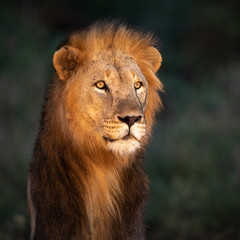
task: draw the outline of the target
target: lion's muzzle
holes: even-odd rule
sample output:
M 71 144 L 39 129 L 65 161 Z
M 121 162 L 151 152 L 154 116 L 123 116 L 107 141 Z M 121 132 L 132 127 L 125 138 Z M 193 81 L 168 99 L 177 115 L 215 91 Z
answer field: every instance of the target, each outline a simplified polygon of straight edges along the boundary
M 139 116 L 127 116 L 123 117 L 117 116 L 117 120 L 113 121 L 109 120 L 104 121 L 104 133 L 103 138 L 106 140 L 108 148 L 114 151 L 115 152 L 122 153 L 120 154 L 134 152 L 135 150 L 141 146 L 141 139 L 145 136 L 146 132 L 146 125 L 144 119 L 141 115 L 137 115 Z

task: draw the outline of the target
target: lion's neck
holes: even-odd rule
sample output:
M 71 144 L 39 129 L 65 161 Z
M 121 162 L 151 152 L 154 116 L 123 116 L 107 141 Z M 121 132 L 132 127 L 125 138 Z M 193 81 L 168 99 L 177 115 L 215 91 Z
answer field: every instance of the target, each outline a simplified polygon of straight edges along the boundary
M 70 139 L 63 139 L 58 134 L 55 140 L 58 144 L 49 144 L 48 138 L 42 138 L 41 143 L 42 147 L 36 149 L 36 156 L 43 154 L 41 149 L 49 149 L 44 154 L 51 161 L 48 165 L 49 176 L 55 179 L 56 183 L 56 187 L 52 188 L 53 183 L 46 179 L 46 184 L 44 187 L 44 192 L 51 193 L 51 201 L 56 202 L 60 201 L 55 196 L 59 196 L 59 189 L 61 193 L 68 192 L 68 194 L 62 194 L 61 202 L 65 203 L 53 211 L 66 214 L 71 217 L 76 229 L 76 239 L 102 240 L 119 239 L 123 231 L 131 231 L 128 227 L 128 222 L 136 221 L 137 226 L 141 227 L 141 222 L 140 211 L 146 197 L 147 193 L 146 177 L 143 171 L 140 158 L 128 159 L 119 158 L 108 152 L 101 151 L 85 152 L 78 147 L 68 143 Z M 45 160 L 40 162 L 42 171 L 45 171 L 47 162 Z M 51 207 L 55 205 L 50 204 Z
M 120 156 L 118 157 L 108 151 L 98 148 L 88 148 L 93 150 L 86 151 L 86 146 L 73 146 L 73 151 L 75 154 L 71 156 L 72 159 L 66 159 L 67 163 L 74 172 L 77 168 L 79 179 L 78 190 L 82 198 L 84 206 L 86 218 L 86 228 L 83 227 L 83 235 L 87 239 L 96 240 L 102 240 L 111 239 L 111 224 L 114 222 L 121 222 L 121 207 L 123 196 L 123 186 L 122 177 L 123 171 L 127 169 L 132 160 L 129 156 L 124 158 Z M 83 174 L 82 168 L 82 164 L 86 168 Z M 75 180 L 73 178 L 73 185 Z M 70 156 L 66 155 L 64 156 L 68 157 Z

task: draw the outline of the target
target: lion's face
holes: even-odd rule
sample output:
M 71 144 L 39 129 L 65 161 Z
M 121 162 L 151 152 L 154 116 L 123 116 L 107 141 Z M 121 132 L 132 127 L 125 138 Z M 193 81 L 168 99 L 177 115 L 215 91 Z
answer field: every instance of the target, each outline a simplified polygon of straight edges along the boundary
M 144 53 L 140 59 L 147 68 L 150 75 L 149 79 L 153 79 L 150 86 L 139 66 L 129 54 L 122 50 L 110 47 L 93 52 L 86 58 L 79 49 L 71 46 L 64 46 L 54 54 L 53 63 L 59 78 L 63 83 L 63 91 L 62 96 L 63 112 L 71 133 L 78 142 L 84 140 L 84 144 L 89 143 L 92 147 L 96 146 L 100 146 L 115 154 L 126 155 L 132 154 L 145 145 L 152 123 L 153 115 L 159 104 L 159 99 L 156 90 L 160 88 L 159 82 L 154 73 L 160 67 L 161 61 L 161 56 L 159 52 L 151 46 L 147 46 Z M 147 102 L 150 102 L 149 106 L 147 109 Z M 145 122 L 147 117 L 150 122 Z M 149 95 L 149 88 L 152 89 Z
M 85 70 L 81 68 L 74 78 L 74 82 L 78 85 L 79 92 L 78 101 L 82 117 L 81 121 L 85 121 L 90 127 L 90 134 L 100 136 L 105 143 L 107 149 L 122 155 L 133 153 L 137 149 L 141 147 L 143 139 L 146 134 L 145 110 L 146 106 L 148 88 L 148 84 L 137 64 L 126 54 L 122 52 L 111 51 L 98 53 Z

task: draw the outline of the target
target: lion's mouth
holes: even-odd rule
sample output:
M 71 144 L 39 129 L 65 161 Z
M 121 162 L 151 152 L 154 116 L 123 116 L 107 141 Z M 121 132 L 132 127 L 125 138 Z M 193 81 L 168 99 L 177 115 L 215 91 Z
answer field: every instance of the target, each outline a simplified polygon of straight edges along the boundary
M 103 139 L 108 142 L 113 142 L 117 140 L 118 139 L 114 139 L 108 138 L 104 136 L 103 135 Z
M 120 138 L 116 138 L 112 139 L 107 137 L 103 137 L 106 143 L 107 148 L 113 152 L 122 155 L 128 155 L 135 152 L 137 148 L 138 149 L 141 148 L 141 142 L 138 140 L 132 135 L 127 135 L 125 136 Z
M 132 135 L 129 134 L 123 137 L 118 139 L 114 139 L 108 138 L 104 136 L 103 135 L 103 139 L 107 142 L 114 142 L 120 140 L 125 140 L 123 141 L 132 140 L 138 140 Z

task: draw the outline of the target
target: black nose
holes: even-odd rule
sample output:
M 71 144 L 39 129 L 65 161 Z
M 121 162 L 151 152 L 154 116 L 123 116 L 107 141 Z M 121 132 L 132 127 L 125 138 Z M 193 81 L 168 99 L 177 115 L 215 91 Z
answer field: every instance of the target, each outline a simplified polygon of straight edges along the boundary
M 123 122 L 127 124 L 129 127 L 130 128 L 135 122 L 139 122 L 141 120 L 142 116 L 140 115 L 138 116 L 128 116 L 122 117 L 118 116 L 118 119 Z

